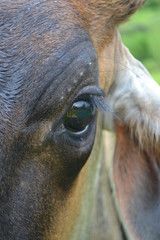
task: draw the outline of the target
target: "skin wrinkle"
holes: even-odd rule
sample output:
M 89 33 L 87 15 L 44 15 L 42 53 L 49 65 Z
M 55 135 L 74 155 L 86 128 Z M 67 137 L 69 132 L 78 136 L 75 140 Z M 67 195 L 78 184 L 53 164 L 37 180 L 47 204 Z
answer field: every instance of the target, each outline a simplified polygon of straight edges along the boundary
M 88 78 L 91 71 L 91 69 L 92 65 L 89 69 L 89 62 L 91 61 L 94 66 L 95 62 L 94 57 L 96 60 L 96 56 L 91 57 L 87 49 L 87 45 L 89 49 L 91 46 L 86 42 L 85 41 L 74 47 L 72 52 L 76 53 L 76 54 L 73 55 L 74 58 L 69 61 L 71 62 L 68 62 L 68 54 L 61 59 L 59 60 L 64 68 L 63 68 L 62 72 L 58 73 L 59 74 L 54 77 L 53 76 L 55 71 L 51 70 L 51 79 L 47 84 L 43 90 L 41 95 L 38 94 L 38 99 L 34 100 L 34 104 L 30 104 L 33 105 L 32 111 L 36 116 L 37 109 L 39 114 L 39 108 L 42 112 L 43 107 L 46 108 L 48 107 L 51 111 L 52 103 L 54 100 L 52 96 L 55 92 L 60 91 L 61 93 L 61 90 L 60 90 L 63 86 L 64 79 L 68 83 L 65 85 L 69 85 L 69 80 L 72 80 L 70 74 L 68 77 L 68 72 L 71 74 L 74 65 L 75 72 L 74 70 L 73 75 L 75 75 L 76 80 L 77 79 L 75 83 L 73 83 L 71 88 L 66 89 L 60 99 L 56 99 L 57 105 L 57 106 L 62 104 L 63 102 L 62 96 L 64 99 L 66 94 L 68 94 L 68 91 L 74 90 L 80 88 L 79 85 L 81 85 L 84 78 Z M 86 53 L 79 56 L 77 56 L 77 53 L 79 51 L 82 49 L 84 44 L 86 45 Z M 79 76 L 81 71 L 83 71 L 87 73 L 83 76 Z M 77 65 L 79 65 L 78 69 Z M 72 65 L 72 67 L 69 66 Z M 42 100 L 45 99 L 45 101 Z M 50 114 L 51 117 L 51 112 Z
M 47 58 L 46 57 L 45 54 L 43 57 L 42 53 L 44 54 L 48 52 L 51 53 L 51 52 L 46 46 L 46 44 L 43 45 L 37 44 L 38 48 L 37 51 L 35 47 L 34 50 L 32 46 L 33 44 L 31 43 L 37 42 L 37 36 L 35 39 L 36 34 L 34 33 L 33 39 L 32 37 L 33 33 L 29 31 L 30 36 L 31 34 L 30 41 L 26 33 L 27 32 L 26 30 L 28 26 L 26 24 L 26 20 L 22 18 L 23 21 L 19 24 L 22 24 L 22 28 L 20 27 L 15 28 L 18 29 L 19 32 L 17 33 L 21 36 L 21 40 L 20 43 L 23 42 L 23 45 L 26 45 L 25 43 L 27 40 L 27 46 L 29 42 L 29 47 L 27 47 L 27 52 L 20 51 L 22 52 L 20 53 L 16 52 L 15 56 L 20 56 L 21 60 L 20 62 L 17 58 L 17 61 L 22 63 L 23 65 L 21 66 L 18 65 L 18 66 L 17 70 L 13 71 L 15 72 L 15 77 L 12 70 L 12 73 L 9 75 L 12 76 L 12 79 L 16 79 L 17 82 L 19 82 L 19 89 L 21 89 L 23 98 L 24 100 L 26 97 L 24 91 L 22 91 L 22 89 L 31 88 L 30 84 L 29 86 L 28 84 L 28 80 L 27 83 L 28 86 L 24 86 L 24 78 L 27 74 L 27 78 L 29 73 L 30 75 L 30 79 L 33 79 L 35 75 L 36 78 L 39 77 L 39 72 L 38 74 L 37 69 L 41 69 L 42 67 L 41 61 L 38 60 L 43 59 Z M 36 62 L 35 61 L 36 68 L 33 67 L 31 68 L 31 64 L 29 62 L 32 61 L 33 57 L 35 58 L 36 57 L 39 63 L 38 62 L 38 66 Z M 48 38 L 46 39 L 44 39 L 43 44 L 47 39 L 47 47 L 48 45 L 51 49 L 52 43 L 51 37 L 50 39 L 48 34 Z M 11 39 L 11 44 L 6 41 L 6 38 L 4 44 L 4 47 L 2 43 L 2 47 L 5 49 L 6 48 L 5 45 L 11 45 L 11 49 L 14 49 L 14 47 L 12 47 L 13 35 Z M 55 37 L 54 36 L 54 40 L 56 45 L 60 50 L 62 47 L 62 43 L 60 46 L 59 38 L 55 39 Z M 22 51 L 23 47 L 17 45 L 15 51 L 21 49 Z M 25 75 L 24 74 L 25 73 L 24 68 L 23 66 L 28 66 L 28 70 L 27 70 Z M 20 112 L 24 114 L 22 109 L 24 109 L 24 106 L 22 106 Z M 69 32 L 69 36 L 71 36 L 73 33 L 70 31 Z M 44 51 L 39 51 L 42 46 Z M 64 41 L 65 40 L 66 42 L 67 35 L 66 33 Z M 16 92 L 16 100 L 17 102 L 17 98 L 18 92 Z M 41 22 L 37 18 L 35 23 L 37 23 L 38 21 Z M 58 36 L 61 32 L 58 34 L 54 33 L 55 36 Z M 19 37 L 18 36 L 15 32 L 15 38 Z M 59 29 L 61 25 L 60 24 L 58 29 L 57 27 L 57 31 L 59 31 Z M 21 74 L 20 70 L 22 66 L 22 74 Z M 24 40 L 22 42 L 22 37 L 23 35 Z M 22 79 L 18 80 L 17 80 L 17 77 Z M 25 101 L 20 99 L 22 103 Z M 42 40 L 42 34 L 40 39 L 39 37 L 40 40 Z M 19 75 L 19 76 L 16 75 L 17 71 Z M 32 53 L 32 57 L 30 54 L 27 53 Z M 22 35 L 20 29 L 22 29 Z M 33 90 L 36 87 L 32 87 Z M 13 93 L 13 87 L 12 89 L 12 95 Z M 11 108 L 13 109 L 11 104 L 10 110 Z M 23 61 L 25 61 L 24 65 L 23 63 Z M 29 100 L 27 96 L 27 101 Z M 44 28 L 43 29 L 42 27 L 42 33 Z M 69 37 L 68 37 L 69 40 L 71 38 Z M 57 45 L 56 43 L 57 41 L 58 43 Z M 36 53 L 34 56 L 34 52 Z M 31 95 L 32 96 L 33 96 L 32 92 Z M 56 55 L 58 52 L 57 50 Z M 38 57 L 39 54 L 40 58 Z M 24 24 L 25 28 L 23 26 Z M 35 43 L 34 46 L 36 46 Z M 13 59 L 10 60 L 13 61 Z M 10 68 L 13 69 L 13 68 L 14 67 Z M 32 73 L 31 70 L 29 70 L 32 69 Z M 58 14 L 60 13 L 59 11 Z M 71 31 L 71 28 L 69 28 L 70 29 Z M 35 52 L 38 51 L 37 53 Z M 25 36 L 24 34 L 25 32 Z M 26 61 L 27 59 L 27 63 Z M 23 78 L 23 82 L 22 80 Z

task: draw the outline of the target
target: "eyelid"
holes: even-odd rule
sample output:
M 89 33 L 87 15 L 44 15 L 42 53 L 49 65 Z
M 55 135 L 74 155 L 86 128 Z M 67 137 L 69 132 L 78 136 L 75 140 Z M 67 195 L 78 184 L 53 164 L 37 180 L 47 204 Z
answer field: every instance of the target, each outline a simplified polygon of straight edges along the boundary
M 83 134 L 87 131 L 89 126 L 87 125 L 83 130 L 75 132 L 71 131 L 67 129 L 66 131 L 65 129 L 65 132 L 69 132 L 71 134 L 69 135 L 75 136 L 79 136 Z

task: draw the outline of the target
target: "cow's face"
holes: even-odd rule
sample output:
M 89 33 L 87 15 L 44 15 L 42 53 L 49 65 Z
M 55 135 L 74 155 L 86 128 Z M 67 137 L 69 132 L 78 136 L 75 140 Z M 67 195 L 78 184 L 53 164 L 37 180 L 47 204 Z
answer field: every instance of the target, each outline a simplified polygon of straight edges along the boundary
M 31 240 L 43 234 L 44 230 L 50 223 L 50 217 L 54 215 L 55 205 L 63 201 L 72 185 L 74 180 L 90 154 L 93 145 L 96 127 L 96 106 L 94 102 L 94 97 L 103 95 L 98 86 L 98 69 L 96 53 L 88 33 L 80 24 L 77 19 L 77 13 L 70 4 L 63 2 L 47 2 L 24 2 L 13 5 L 2 5 L 1 46 L 1 53 L 0 57 L 1 65 L 0 101 L 1 105 L 0 126 L 0 139 L 1 147 L 0 164 L 1 190 L 0 205 L 2 234 L 8 239 L 13 233 L 13 239 L 22 238 L 27 235 Z
M 52 229 L 65 202 L 78 174 L 90 155 L 94 141 L 96 129 L 97 106 L 101 100 L 102 92 L 99 87 L 99 68 L 107 62 L 98 58 L 113 40 L 115 26 L 133 12 L 143 2 L 141 1 L 96 1 L 64 1 L 18 1 L 14 4 L 10 1 L 1 1 L 0 6 L 0 125 L 0 224 L 1 228 L 0 239 L 42 239 L 52 224 Z M 105 70 L 101 70 L 100 75 L 104 76 Z

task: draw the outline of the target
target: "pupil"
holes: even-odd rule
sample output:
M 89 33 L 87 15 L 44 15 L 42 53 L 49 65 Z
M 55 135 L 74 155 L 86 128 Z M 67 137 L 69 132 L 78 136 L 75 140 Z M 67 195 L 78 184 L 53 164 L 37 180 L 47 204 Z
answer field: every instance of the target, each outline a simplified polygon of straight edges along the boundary
M 74 102 L 71 107 L 66 114 L 64 124 L 66 128 L 72 131 L 74 131 L 76 132 L 84 130 L 87 125 L 89 124 L 93 117 L 95 113 L 95 108 L 93 104 L 90 100 L 79 100 L 81 101 Z

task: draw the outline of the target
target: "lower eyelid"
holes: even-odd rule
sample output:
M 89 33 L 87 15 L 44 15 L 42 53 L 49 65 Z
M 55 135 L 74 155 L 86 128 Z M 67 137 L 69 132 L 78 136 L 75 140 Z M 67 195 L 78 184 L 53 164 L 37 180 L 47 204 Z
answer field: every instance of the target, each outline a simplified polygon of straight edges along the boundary
M 88 131 L 89 127 L 88 125 L 86 130 L 85 128 L 85 132 L 83 129 L 83 133 L 79 134 L 79 135 L 77 134 L 75 135 L 67 130 L 62 132 L 59 136 L 60 137 L 62 142 L 64 145 L 68 144 L 73 147 L 82 147 L 86 145 L 86 142 L 88 139 L 85 134 L 87 134 L 87 129 Z
M 75 136 L 79 136 L 83 134 L 88 130 L 89 126 L 88 124 L 83 130 L 78 132 L 74 132 L 67 130 L 66 131 L 71 135 Z

